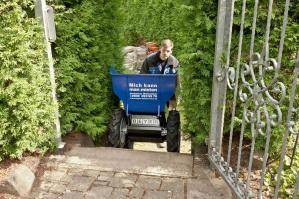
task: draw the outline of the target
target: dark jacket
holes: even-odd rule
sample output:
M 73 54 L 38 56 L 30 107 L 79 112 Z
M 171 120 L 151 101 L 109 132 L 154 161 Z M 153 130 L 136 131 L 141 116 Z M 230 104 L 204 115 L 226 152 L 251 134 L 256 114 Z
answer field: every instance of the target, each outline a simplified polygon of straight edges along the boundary
M 140 74 L 173 74 L 177 72 L 179 66 L 179 62 L 178 61 L 174 56 L 170 55 L 170 57 L 166 60 L 161 60 L 160 55 L 160 51 L 158 51 L 148 56 L 144 61 L 140 71 Z

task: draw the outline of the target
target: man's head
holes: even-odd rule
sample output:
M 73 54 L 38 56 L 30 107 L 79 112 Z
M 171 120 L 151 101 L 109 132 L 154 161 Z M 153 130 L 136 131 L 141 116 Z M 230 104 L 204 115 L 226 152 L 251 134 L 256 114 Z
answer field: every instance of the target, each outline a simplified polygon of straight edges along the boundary
M 162 60 L 166 60 L 172 53 L 173 43 L 171 40 L 167 39 L 166 39 L 162 41 L 161 44 L 160 53 L 160 57 Z

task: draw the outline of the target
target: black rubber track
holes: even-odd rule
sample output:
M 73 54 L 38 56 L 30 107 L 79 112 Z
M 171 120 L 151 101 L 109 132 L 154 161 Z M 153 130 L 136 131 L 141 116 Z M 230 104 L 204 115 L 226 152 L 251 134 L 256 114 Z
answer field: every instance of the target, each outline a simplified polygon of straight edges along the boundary
M 167 151 L 170 152 L 179 152 L 180 150 L 180 115 L 178 111 L 174 110 L 172 110 L 171 112 L 170 110 L 167 120 Z
M 120 126 L 122 118 L 125 116 L 125 111 L 121 109 L 117 110 L 116 110 L 113 112 L 112 119 L 109 125 L 109 129 L 108 140 L 109 144 L 113 147 L 120 147 Z

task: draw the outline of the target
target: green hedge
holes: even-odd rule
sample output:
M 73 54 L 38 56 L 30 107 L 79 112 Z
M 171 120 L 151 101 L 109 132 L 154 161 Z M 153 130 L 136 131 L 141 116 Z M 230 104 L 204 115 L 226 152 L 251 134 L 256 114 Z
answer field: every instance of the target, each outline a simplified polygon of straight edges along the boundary
M 130 1 L 124 1 L 124 7 L 128 14 L 124 27 L 124 33 L 127 44 L 132 45 L 144 40 L 160 42 L 163 38 L 170 38 L 175 42 L 174 55 L 179 58 L 182 68 L 182 103 L 186 116 L 186 123 L 183 131 L 196 136 L 198 142 L 202 142 L 208 134 L 209 130 L 212 72 L 214 57 L 217 9 L 217 2 L 213 1 L 194 1 L 190 0 L 186 1 L 178 0 L 173 1 L 167 0 L 163 1 L 159 0 L 141 1 L 132 0 Z M 294 58 L 298 44 L 298 5 L 292 3 L 290 9 L 284 51 L 284 56 L 282 62 L 282 73 L 287 77 L 291 74 L 292 70 L 290 70 L 294 65 Z M 284 1 L 280 0 L 273 5 L 273 15 L 270 42 L 270 57 L 276 57 L 278 50 L 284 5 Z M 255 51 L 260 53 L 264 41 L 265 27 L 267 16 L 267 2 L 262 1 L 259 6 L 255 45 Z M 231 66 L 236 65 L 241 15 L 241 1 L 236 1 L 231 53 Z M 247 62 L 248 58 L 249 48 L 254 2 L 247 2 L 247 7 L 243 45 L 243 58 L 241 62 Z M 228 115 L 231 111 L 231 93 L 228 93 Z M 285 80 L 289 78 L 281 78 Z
M 122 60 L 121 50 L 122 44 L 122 39 L 120 35 L 122 20 L 122 14 L 119 10 L 120 1 L 116 0 L 112 1 L 97 0 L 97 1 L 84 0 L 80 1 L 55 1 L 53 2 L 56 9 L 57 39 L 55 46 L 56 70 L 58 85 L 58 99 L 60 106 L 61 121 L 62 131 L 64 134 L 71 131 L 77 131 L 84 132 L 91 136 L 94 140 L 98 139 L 106 130 L 110 118 L 113 101 L 110 76 L 108 73 L 108 68 L 110 64 L 121 66 Z
M 54 106 L 51 98 L 50 81 L 45 48 L 44 44 L 43 33 L 37 20 L 33 18 L 34 11 L 32 9 L 33 1 L 29 0 L 25 1 L 21 0 L 0 1 L 0 61 L 1 65 L 0 74 L 0 161 L 5 157 L 16 158 L 21 157 L 22 154 L 27 151 L 33 152 L 38 150 L 41 152 L 54 147 L 55 135 L 53 130 L 54 118 Z
M 138 44 L 139 40 L 155 41 L 159 43 L 162 39 L 168 38 L 174 41 L 174 50 L 173 54 L 179 59 L 181 67 L 182 87 L 181 93 L 182 101 L 182 106 L 184 110 L 186 122 L 184 122 L 183 131 L 193 135 L 198 142 L 203 142 L 208 135 L 209 129 L 211 94 L 212 74 L 214 50 L 215 31 L 217 10 L 217 2 L 211 1 L 197 1 L 165 0 L 137 1 L 131 0 L 124 3 L 125 10 L 127 10 L 128 15 L 125 22 L 125 28 L 124 33 L 127 44 Z
M 182 103 L 185 119 L 183 129 L 184 133 L 188 133 L 194 136 L 196 142 L 203 142 L 208 137 L 210 117 L 211 89 L 212 89 L 212 73 L 214 56 L 216 27 L 217 5 L 217 1 L 171 0 L 153 0 L 149 1 L 141 0 L 132 0 L 128 1 L 124 1 L 124 7 L 128 14 L 124 28 L 125 39 L 128 45 L 137 45 L 143 40 L 160 42 L 163 38 L 169 38 L 173 40 L 175 45 L 174 50 L 174 55 L 178 58 L 181 63 L 182 89 L 181 93 Z M 284 82 L 288 90 L 290 89 L 291 77 L 294 68 L 297 49 L 299 48 L 299 34 L 298 30 L 299 26 L 299 5 L 291 1 L 282 63 L 279 81 Z M 274 1 L 270 41 L 270 57 L 277 58 L 284 8 L 284 0 Z M 256 34 L 255 43 L 255 52 L 261 52 L 264 44 L 268 5 L 268 1 L 260 1 L 259 5 Z M 281 107 L 284 117 L 283 125 L 278 128 L 273 128 L 271 135 L 271 139 L 269 155 L 269 159 L 273 160 L 280 156 L 282 144 L 282 138 L 284 131 L 285 120 L 288 104 L 287 96 L 285 103 Z M 294 183 L 297 173 L 298 160 L 299 154 L 297 149 L 294 164 L 290 168 L 288 156 L 286 159 L 283 176 L 284 183 L 282 187 L 281 192 L 283 197 L 289 197 L 293 190 Z M 236 67 L 241 16 L 241 7 L 242 1 L 235 1 L 235 15 L 233 23 L 233 32 L 231 54 L 231 66 Z M 247 7 L 243 43 L 243 53 L 241 64 L 248 62 L 254 1 L 247 1 Z M 228 135 L 230 124 L 233 92 L 228 90 L 226 109 L 224 134 Z M 235 135 L 240 131 L 240 123 L 242 111 L 241 104 L 238 102 L 236 117 L 235 130 Z M 265 142 L 265 136 L 258 137 L 255 147 L 260 150 L 264 150 Z M 276 181 L 267 173 L 267 183 L 271 186 L 275 185 Z M 271 165 L 272 177 L 276 174 L 277 166 L 277 162 Z M 251 140 L 251 132 L 249 128 L 245 130 L 245 137 Z M 269 81 L 272 76 L 268 76 L 265 81 Z M 299 101 L 299 96 L 298 94 L 295 101 Z M 294 142 L 294 138 L 290 138 L 290 142 Z M 270 113 L 275 110 L 269 108 Z

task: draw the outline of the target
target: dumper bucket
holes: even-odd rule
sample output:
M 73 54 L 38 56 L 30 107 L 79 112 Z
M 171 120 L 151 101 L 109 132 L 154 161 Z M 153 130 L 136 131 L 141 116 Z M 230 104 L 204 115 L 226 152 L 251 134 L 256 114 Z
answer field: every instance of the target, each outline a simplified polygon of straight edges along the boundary
M 116 71 L 110 66 L 110 73 L 112 77 L 113 91 L 120 99 L 123 103 L 127 114 L 134 114 L 138 113 L 143 114 L 151 114 L 160 115 L 160 113 L 164 111 L 165 103 L 174 95 L 176 86 L 176 74 L 171 74 L 167 75 L 161 74 L 121 74 Z

